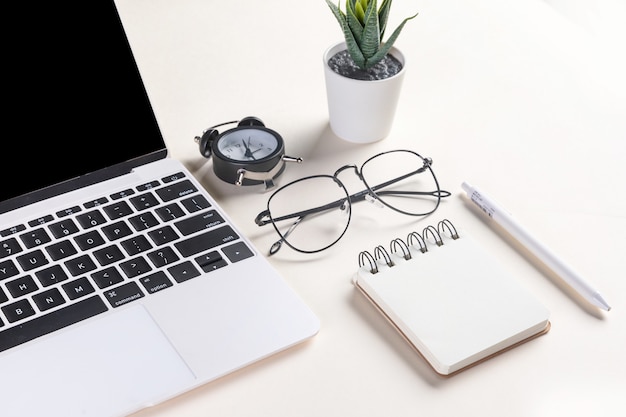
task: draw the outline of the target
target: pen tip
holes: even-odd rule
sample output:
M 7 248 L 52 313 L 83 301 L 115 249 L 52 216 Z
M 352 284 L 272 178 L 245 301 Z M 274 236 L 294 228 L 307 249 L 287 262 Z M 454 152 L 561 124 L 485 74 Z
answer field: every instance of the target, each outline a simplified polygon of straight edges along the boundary
M 612 309 L 609 305 L 598 292 L 593 295 L 593 300 L 595 305 L 596 305 L 604 310 L 609 311 Z

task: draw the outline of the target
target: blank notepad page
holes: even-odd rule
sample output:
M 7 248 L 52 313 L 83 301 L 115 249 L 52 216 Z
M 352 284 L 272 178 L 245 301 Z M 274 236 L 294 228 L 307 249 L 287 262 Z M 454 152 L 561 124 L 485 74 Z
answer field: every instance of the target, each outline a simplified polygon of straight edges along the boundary
M 506 270 L 497 259 L 487 252 L 467 235 L 461 234 L 458 239 L 443 238 L 443 246 L 428 245 L 428 251 L 423 253 L 411 247 L 412 258 L 407 260 L 396 254 L 391 254 L 394 266 L 379 262 L 379 272 L 373 275 L 367 267 L 360 267 L 354 282 L 398 328 L 439 374 L 448 375 L 548 329 L 549 312 L 539 301 L 522 287 Z

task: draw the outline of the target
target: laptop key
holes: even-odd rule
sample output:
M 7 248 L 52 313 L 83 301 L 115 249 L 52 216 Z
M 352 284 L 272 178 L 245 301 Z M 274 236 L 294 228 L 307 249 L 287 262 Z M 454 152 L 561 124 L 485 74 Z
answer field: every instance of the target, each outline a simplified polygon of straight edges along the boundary
M 194 260 L 202 267 L 221 260 L 223 259 L 221 255 L 220 255 L 218 251 L 212 251 L 210 252 L 202 255 L 195 258 Z
M 104 293 L 105 297 L 114 308 L 124 305 L 130 302 L 138 299 L 144 297 L 144 295 L 140 289 L 136 282 L 130 282 L 121 286 L 105 291 Z
M 220 268 L 228 265 L 228 264 L 217 251 L 213 251 L 195 258 L 194 260 L 198 263 L 204 272 L 210 272 Z
M 159 229 L 151 231 L 148 234 L 152 240 L 157 246 L 166 244 L 173 241 L 178 239 L 178 234 L 170 226 L 166 226 Z
M 191 213 L 210 207 L 210 204 L 203 195 L 197 195 L 196 196 L 190 197 L 182 201 L 183 206 Z
M 190 261 L 185 261 L 185 262 L 173 266 L 169 268 L 168 267 L 168 271 L 178 283 L 200 276 L 200 273 Z
M 50 245 L 45 248 L 48 253 L 53 260 L 57 260 L 62 259 L 66 257 L 71 256 L 77 253 L 76 249 L 69 240 L 64 240 L 57 243 Z
M 19 225 L 12 226 L 6 229 L 0 230 L 0 236 L 2 237 L 6 237 L 20 232 L 26 230 L 26 226 L 23 224 L 17 224 Z
M 18 253 L 22 251 L 22 249 L 18 242 L 15 238 L 11 238 L 0 242 L 0 259 Z
M 155 210 L 158 215 L 161 219 L 161 220 L 165 222 L 182 217 L 186 214 L 180 207 L 177 203 L 173 203 L 166 206 L 156 208 Z
M 108 206 L 103 207 L 104 212 L 106 213 L 108 217 L 112 220 L 118 219 L 124 217 L 133 213 L 133 212 L 129 205 L 124 201 L 120 201 L 115 203 Z
M 17 257 L 18 262 L 25 272 L 39 267 L 49 263 L 42 251 L 38 249 L 34 251 Z
M 236 262 L 253 256 L 253 252 L 250 250 L 244 242 L 237 242 L 222 249 L 231 262 Z
M 41 285 L 45 287 L 67 280 L 68 278 L 67 274 L 64 271 L 59 265 L 54 265 L 50 267 L 36 272 L 35 271 L 35 275 L 38 279 Z
M 83 229 L 87 229 L 93 227 L 106 223 L 104 216 L 97 210 L 95 210 L 82 214 L 81 214 L 76 217 L 79 223 Z
M 181 179 L 185 177 L 185 174 L 182 172 L 177 172 L 177 173 L 169 175 L 166 177 L 161 178 L 161 181 L 164 183 L 170 183 Z
M 114 223 L 103 227 L 102 230 L 108 239 L 111 241 L 125 237 L 130 236 L 132 232 L 125 222 L 121 221 Z
M 140 215 L 129 218 L 131 225 L 138 231 L 148 229 L 155 226 L 159 224 L 157 219 L 155 218 L 153 214 L 149 212 L 144 212 L 146 213 Z
M 172 286 L 172 283 L 163 271 L 158 271 L 158 272 L 142 278 L 139 280 L 146 290 L 147 292 L 151 294 Z
M 139 257 L 123 262 L 119 265 L 128 278 L 133 278 L 143 274 L 152 270 L 152 269 L 145 259 L 142 257 Z
M 30 221 L 28 223 L 29 226 L 34 227 L 48 223 L 54 219 L 55 218 L 51 215 L 45 215 L 43 216 L 38 218 Z
M 208 250 L 228 242 L 237 240 L 239 237 L 230 226 L 224 226 L 210 231 L 209 231 L 200 235 L 194 236 L 183 241 L 175 243 L 175 247 L 179 250 L 184 257 L 188 257 Z
M 35 311 L 30 303 L 27 299 L 22 299 L 8 305 L 2 307 L 2 311 L 5 315 L 8 321 L 11 323 L 24 319 L 35 314 Z M 1 332 L 0 335 L 5 336 Z
M 159 205 L 159 203 L 155 196 L 152 193 L 148 192 L 135 197 L 130 198 L 130 202 L 132 203 L 136 210 L 140 211 L 146 209 Z
M 13 280 L 6 283 L 6 287 L 9 292 L 13 298 L 18 298 L 24 295 L 28 294 L 37 290 L 38 288 L 34 280 L 30 275 L 26 275 Z
M 19 272 L 18 268 L 16 266 L 13 261 L 9 259 L 0 263 L 0 281 L 5 280 L 3 279 L 9 278 L 18 274 Z
M 85 299 L 29 321 L 22 323 L 18 326 L 12 327 L 5 330 L 0 330 L 0 351 L 4 351 L 21 344 L 47 334 L 107 311 L 108 309 L 104 302 L 98 295 Z
M 224 223 L 224 219 L 214 210 L 210 210 L 210 211 L 181 220 L 175 223 L 175 225 L 182 234 L 186 236 L 202 230 L 211 228 L 220 224 Z
M 127 240 L 121 242 L 121 245 L 128 254 L 130 256 L 132 256 L 150 249 L 153 247 L 150 243 L 146 238 L 146 237 L 142 235 L 138 235 L 131 238 Z
M 168 202 L 175 199 L 197 192 L 196 188 L 189 180 L 185 180 L 180 182 L 169 184 L 166 186 L 156 190 L 156 192 L 161 199 L 165 202 Z
M 114 266 L 91 274 L 92 278 L 100 289 L 105 288 L 123 282 L 124 279 Z
M 70 219 L 65 219 L 61 221 L 50 225 L 49 224 L 49 229 L 55 238 L 61 238 L 77 232 L 79 230 L 75 223 Z
M 101 245 L 105 243 L 105 241 L 97 230 L 94 230 L 75 237 L 74 240 L 83 251 L 86 251 L 93 248 Z
M 45 311 L 63 304 L 65 303 L 65 301 L 59 290 L 56 288 L 52 288 L 48 290 L 34 295 L 33 300 L 39 309 L 41 311 Z
M 100 206 L 107 203 L 108 201 L 109 200 L 105 197 L 101 197 L 94 200 L 88 201 L 83 204 L 85 208 L 93 208 L 97 206 Z
M 159 186 L 160 185 L 159 181 L 155 180 L 154 180 L 147 183 L 143 184 L 136 187 L 137 190 L 141 192 L 148 190 L 154 189 L 154 188 Z
M 51 241 L 51 240 L 48 234 L 43 228 L 38 228 L 40 229 L 33 230 L 27 233 L 20 235 L 21 239 L 27 248 L 32 248 Z
M 82 297 L 95 291 L 94 288 L 86 277 L 83 277 L 62 285 L 62 287 L 70 300 L 74 300 Z
M 115 245 L 113 245 L 94 251 L 93 254 L 102 267 L 118 261 L 124 259 L 125 257 L 119 248 Z
M 217 261 L 209 264 L 203 265 L 201 267 L 204 272 L 209 272 L 214 271 L 220 268 L 227 266 L 229 264 L 223 259 L 221 259 Z
M 171 247 L 167 246 L 160 249 L 147 254 L 148 257 L 153 264 L 158 268 L 170 264 L 179 260 L 179 258 Z
M 78 206 L 72 206 L 74 207 L 67 208 L 63 210 L 59 211 L 56 212 L 57 217 L 61 218 L 64 217 L 77 213 L 81 211 L 81 208 Z
M 96 269 L 96 265 L 88 255 L 83 255 L 76 258 L 74 258 L 65 262 L 66 267 L 73 276 L 77 276 Z
M 110 198 L 113 200 L 118 200 L 129 196 L 135 194 L 134 190 L 130 189 L 125 189 L 127 190 L 120 191 L 110 195 Z

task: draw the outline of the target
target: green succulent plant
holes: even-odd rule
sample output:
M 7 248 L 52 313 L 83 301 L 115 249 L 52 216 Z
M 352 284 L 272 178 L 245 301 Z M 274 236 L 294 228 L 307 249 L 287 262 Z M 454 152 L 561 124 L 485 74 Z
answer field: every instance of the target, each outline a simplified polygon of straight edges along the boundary
M 391 6 L 393 0 L 384 0 L 378 9 L 376 0 L 346 0 L 345 13 L 340 9 L 339 4 L 335 5 L 331 0 L 325 0 L 339 23 L 343 32 L 349 54 L 359 68 L 366 70 L 374 66 L 383 59 L 395 42 L 407 21 L 413 19 L 418 13 L 403 20 L 388 39 L 383 43 L 383 38 Z

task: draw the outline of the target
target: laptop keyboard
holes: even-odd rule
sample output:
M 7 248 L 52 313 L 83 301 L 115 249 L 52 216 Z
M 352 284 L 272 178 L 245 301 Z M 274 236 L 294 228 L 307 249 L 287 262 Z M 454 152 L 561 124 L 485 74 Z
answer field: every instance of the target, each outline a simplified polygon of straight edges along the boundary
M 0 352 L 20 344 L 190 280 L 253 255 L 251 250 L 182 172 L 79 205 L 0 231 Z

